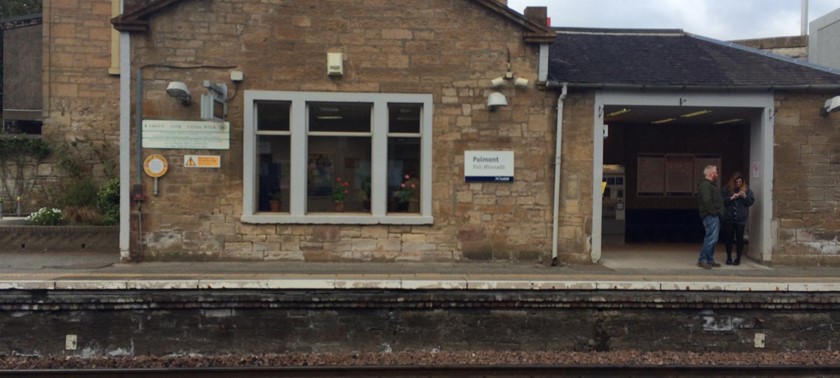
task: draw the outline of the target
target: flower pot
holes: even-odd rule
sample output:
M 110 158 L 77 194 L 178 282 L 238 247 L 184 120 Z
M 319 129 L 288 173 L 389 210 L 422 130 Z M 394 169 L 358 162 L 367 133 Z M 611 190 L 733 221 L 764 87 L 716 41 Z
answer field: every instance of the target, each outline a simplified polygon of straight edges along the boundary
M 271 212 L 280 212 L 282 208 L 282 201 L 278 200 L 270 200 L 269 203 Z
M 345 208 L 345 203 L 343 202 L 334 202 L 334 211 L 337 212 L 344 212 Z

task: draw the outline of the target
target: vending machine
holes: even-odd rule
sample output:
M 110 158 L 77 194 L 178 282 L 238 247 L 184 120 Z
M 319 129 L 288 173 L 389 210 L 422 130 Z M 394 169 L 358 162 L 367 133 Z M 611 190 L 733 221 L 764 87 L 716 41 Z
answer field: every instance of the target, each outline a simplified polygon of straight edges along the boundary
M 602 244 L 625 244 L 625 238 L 625 167 L 620 165 L 604 165 L 603 170 L 602 193 Z

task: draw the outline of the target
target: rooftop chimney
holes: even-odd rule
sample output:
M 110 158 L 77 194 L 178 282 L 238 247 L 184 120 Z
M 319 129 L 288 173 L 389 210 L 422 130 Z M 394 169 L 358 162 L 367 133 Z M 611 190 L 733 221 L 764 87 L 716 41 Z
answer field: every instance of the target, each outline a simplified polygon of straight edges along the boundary
M 524 16 L 529 20 L 540 25 L 550 26 L 548 23 L 547 11 L 547 7 L 526 7 L 524 12 Z

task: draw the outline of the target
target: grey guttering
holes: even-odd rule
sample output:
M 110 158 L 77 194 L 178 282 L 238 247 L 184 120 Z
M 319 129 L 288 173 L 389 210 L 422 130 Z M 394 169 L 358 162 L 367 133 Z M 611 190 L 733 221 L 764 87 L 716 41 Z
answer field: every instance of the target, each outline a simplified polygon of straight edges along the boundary
M 692 85 L 682 84 L 676 85 L 670 84 L 636 84 L 614 83 L 577 83 L 562 81 L 547 80 L 545 84 L 546 88 L 559 89 L 565 85 L 569 88 L 586 89 L 632 90 L 648 90 L 711 91 L 771 91 L 780 90 L 803 91 L 823 91 L 840 90 L 840 83 L 836 84 L 814 84 L 792 85 L 747 85 L 743 86 L 731 85 Z

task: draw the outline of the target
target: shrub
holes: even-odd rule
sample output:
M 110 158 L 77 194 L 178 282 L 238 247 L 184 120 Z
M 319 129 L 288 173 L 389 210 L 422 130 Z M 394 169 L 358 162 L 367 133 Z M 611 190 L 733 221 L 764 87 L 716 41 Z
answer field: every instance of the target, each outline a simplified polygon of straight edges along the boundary
M 120 182 L 118 178 L 115 178 L 110 180 L 100 187 L 97 196 L 96 206 L 102 217 L 100 222 L 104 225 L 111 225 L 119 223 L 120 211 Z
M 39 225 L 61 225 L 64 221 L 61 210 L 54 208 L 48 208 L 44 207 L 26 217 L 25 220 L 28 224 Z

